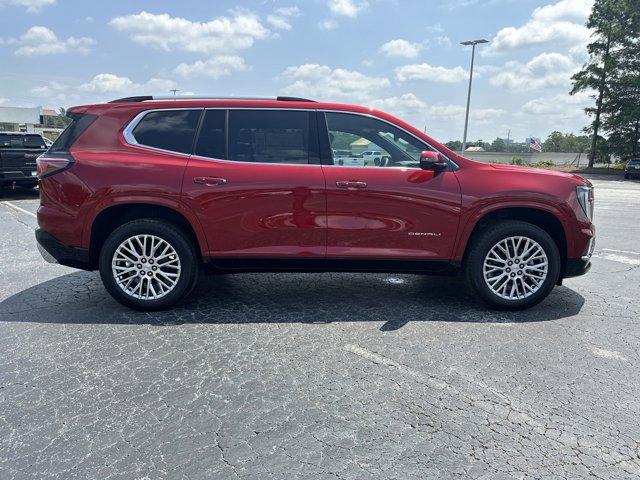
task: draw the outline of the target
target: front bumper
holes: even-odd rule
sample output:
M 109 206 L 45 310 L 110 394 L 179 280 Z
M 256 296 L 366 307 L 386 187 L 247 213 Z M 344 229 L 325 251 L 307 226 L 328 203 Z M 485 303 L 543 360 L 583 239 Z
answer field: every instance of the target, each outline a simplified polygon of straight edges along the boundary
M 38 249 L 45 260 L 51 263 L 57 263 L 74 268 L 86 270 L 93 270 L 88 249 L 84 249 L 65 245 L 52 235 L 46 231 L 40 228 L 35 231 L 36 238 L 38 245 Z
M 590 270 L 591 266 L 591 258 L 586 256 L 578 259 L 567 259 L 565 270 L 563 277 L 568 278 L 580 276 L 586 274 Z

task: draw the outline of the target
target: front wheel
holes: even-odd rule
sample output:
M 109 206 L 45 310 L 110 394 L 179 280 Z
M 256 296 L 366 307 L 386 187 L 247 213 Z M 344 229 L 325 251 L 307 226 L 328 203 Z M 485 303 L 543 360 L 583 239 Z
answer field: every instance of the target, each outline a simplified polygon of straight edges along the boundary
M 126 306 L 140 310 L 158 310 L 170 307 L 188 295 L 195 285 L 198 276 L 199 260 L 195 247 L 183 231 L 170 223 L 153 219 L 142 219 L 129 222 L 115 229 L 105 241 L 100 254 L 99 267 L 102 280 L 105 287 L 116 300 Z
M 516 310 L 528 308 L 542 301 L 553 289 L 560 275 L 561 259 L 558 249 L 554 241 L 547 232 L 536 226 L 522 221 L 504 221 L 487 227 L 475 239 L 466 258 L 465 272 L 467 283 L 476 294 L 489 305 L 496 308 Z

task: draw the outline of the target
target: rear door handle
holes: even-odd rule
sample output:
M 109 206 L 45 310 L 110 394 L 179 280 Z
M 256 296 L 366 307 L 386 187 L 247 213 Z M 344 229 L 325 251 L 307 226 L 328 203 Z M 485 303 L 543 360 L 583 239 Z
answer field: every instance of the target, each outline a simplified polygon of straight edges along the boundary
M 219 185 L 223 185 L 227 183 L 227 180 L 223 178 L 215 177 L 194 177 L 193 179 L 194 183 L 202 185 L 212 186 Z
M 336 181 L 336 185 L 338 188 L 349 189 L 363 189 L 367 187 L 367 183 L 366 182 L 358 181 Z

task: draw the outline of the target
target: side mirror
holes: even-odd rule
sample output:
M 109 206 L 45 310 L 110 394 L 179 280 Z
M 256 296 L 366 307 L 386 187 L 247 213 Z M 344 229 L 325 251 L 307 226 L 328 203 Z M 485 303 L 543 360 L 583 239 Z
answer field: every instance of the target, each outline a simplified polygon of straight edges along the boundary
M 432 151 L 422 151 L 420 157 L 420 168 L 424 170 L 433 170 L 436 174 L 443 171 L 447 169 L 447 163 L 444 156 L 441 153 Z

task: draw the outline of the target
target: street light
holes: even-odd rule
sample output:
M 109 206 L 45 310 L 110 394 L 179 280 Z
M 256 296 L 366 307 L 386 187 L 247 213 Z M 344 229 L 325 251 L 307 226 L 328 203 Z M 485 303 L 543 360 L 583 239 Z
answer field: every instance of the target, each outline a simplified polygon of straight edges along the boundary
M 467 46 L 472 45 L 472 52 L 470 72 L 467 101 L 466 107 L 465 122 L 463 139 L 462 152 L 466 151 L 467 137 L 468 123 L 471 91 L 473 74 L 473 70 L 475 53 L 475 49 L 476 45 L 481 44 L 488 43 L 488 41 L 484 39 L 476 39 L 478 40 L 473 40 L 461 42 L 461 45 Z

